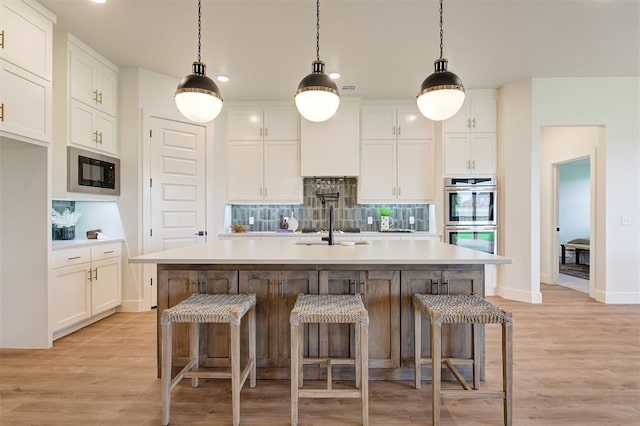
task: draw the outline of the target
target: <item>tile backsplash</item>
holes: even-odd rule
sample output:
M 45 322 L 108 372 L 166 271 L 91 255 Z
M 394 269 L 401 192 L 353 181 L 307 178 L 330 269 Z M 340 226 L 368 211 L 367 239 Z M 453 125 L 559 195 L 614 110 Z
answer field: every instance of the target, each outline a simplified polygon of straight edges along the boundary
M 429 204 L 357 204 L 357 178 L 304 178 L 303 204 L 263 205 L 231 205 L 231 224 L 248 224 L 250 216 L 254 218 L 254 223 L 251 227 L 250 231 L 276 231 L 279 226 L 280 216 L 287 217 L 291 216 L 292 212 L 299 223 L 299 228 L 316 228 L 327 229 L 329 208 L 333 204 L 335 212 L 335 229 L 354 228 L 359 228 L 363 231 L 378 231 L 380 226 L 380 220 L 377 209 L 382 206 L 387 206 L 393 209 L 393 227 L 412 229 L 418 231 L 429 231 Z M 373 223 L 367 224 L 367 217 L 372 217 Z M 410 224 L 408 219 L 414 216 L 414 224 Z

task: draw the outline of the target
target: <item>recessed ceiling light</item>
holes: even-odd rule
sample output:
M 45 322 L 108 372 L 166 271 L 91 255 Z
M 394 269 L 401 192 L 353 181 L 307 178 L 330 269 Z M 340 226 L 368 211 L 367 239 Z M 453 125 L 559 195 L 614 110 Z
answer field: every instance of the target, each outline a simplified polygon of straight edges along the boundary
M 230 78 L 224 75 L 217 75 L 216 78 L 218 81 L 223 82 L 228 82 Z
M 106 3 L 106 0 L 90 0 L 93 2 L 98 4 L 102 4 Z
M 340 78 L 341 74 L 338 72 L 330 72 L 328 75 L 330 78 L 335 80 Z

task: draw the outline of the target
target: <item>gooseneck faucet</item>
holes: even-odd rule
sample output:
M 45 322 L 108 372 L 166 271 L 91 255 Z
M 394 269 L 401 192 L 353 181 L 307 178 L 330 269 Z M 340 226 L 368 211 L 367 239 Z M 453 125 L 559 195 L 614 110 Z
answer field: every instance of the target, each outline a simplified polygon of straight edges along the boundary
M 334 245 L 334 234 L 333 230 L 334 216 L 334 207 L 330 205 L 329 214 L 329 233 L 327 237 L 321 237 L 322 241 L 327 241 L 329 246 L 330 245 Z

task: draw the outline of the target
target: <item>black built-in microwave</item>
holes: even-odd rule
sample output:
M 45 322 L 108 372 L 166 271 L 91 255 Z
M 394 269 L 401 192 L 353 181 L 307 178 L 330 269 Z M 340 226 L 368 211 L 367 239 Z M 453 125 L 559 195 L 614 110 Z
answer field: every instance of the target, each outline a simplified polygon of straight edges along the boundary
M 120 195 L 120 159 L 73 147 L 67 147 L 68 154 L 67 169 L 68 182 L 67 189 L 70 192 L 77 192 L 110 195 Z

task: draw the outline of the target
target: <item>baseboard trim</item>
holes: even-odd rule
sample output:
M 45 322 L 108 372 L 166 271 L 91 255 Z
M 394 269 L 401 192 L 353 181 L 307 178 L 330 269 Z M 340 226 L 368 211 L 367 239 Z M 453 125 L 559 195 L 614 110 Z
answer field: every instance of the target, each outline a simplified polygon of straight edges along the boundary
M 133 299 L 131 300 L 123 300 L 118 312 L 144 312 L 150 310 L 149 306 L 145 306 L 144 299 Z
M 598 301 L 607 304 L 640 304 L 640 292 L 605 292 L 601 290 L 596 288 L 592 297 L 593 297 Z
M 537 304 L 542 303 L 542 294 L 539 290 L 536 292 L 510 288 L 498 287 L 498 296 L 506 299 L 518 301 L 528 303 L 533 303 Z

